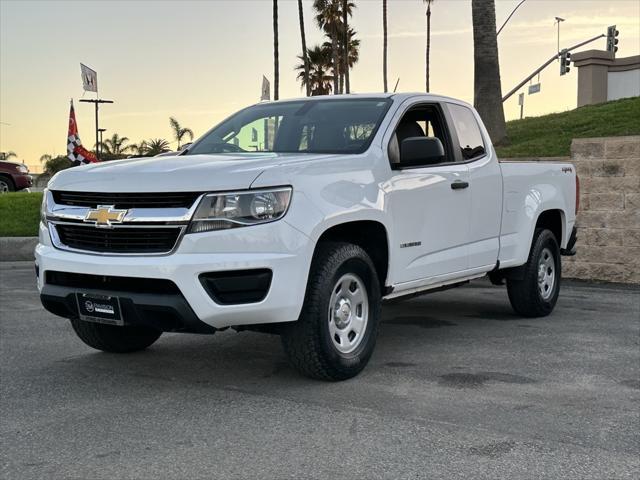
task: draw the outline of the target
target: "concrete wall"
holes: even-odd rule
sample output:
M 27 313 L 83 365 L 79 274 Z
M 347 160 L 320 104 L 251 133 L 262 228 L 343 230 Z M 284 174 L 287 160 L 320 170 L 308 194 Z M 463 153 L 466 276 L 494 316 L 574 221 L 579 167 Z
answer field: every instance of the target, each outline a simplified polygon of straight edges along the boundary
M 581 184 L 580 207 L 577 220 L 579 230 L 576 257 L 563 257 L 563 276 L 569 278 L 640 284 L 640 136 L 579 139 L 572 140 L 571 157 L 553 158 L 519 159 L 512 160 L 569 161 L 575 165 Z
M 619 71 L 608 71 L 607 92 L 607 100 L 609 101 L 631 97 L 640 96 L 640 69 L 635 70 Z

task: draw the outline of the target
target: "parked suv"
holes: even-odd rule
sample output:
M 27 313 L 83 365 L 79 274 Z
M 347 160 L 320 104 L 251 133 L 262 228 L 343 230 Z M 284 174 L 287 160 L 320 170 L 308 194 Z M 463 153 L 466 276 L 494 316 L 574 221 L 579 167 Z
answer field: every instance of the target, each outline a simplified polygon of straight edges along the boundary
M 26 165 L 7 161 L 0 161 L 0 194 L 21 190 L 32 186 L 32 178 Z
M 522 316 L 546 316 L 553 311 L 561 286 L 561 254 L 573 254 L 576 240 L 577 178 L 571 163 L 499 162 L 485 127 L 472 106 L 452 98 L 421 94 L 379 94 L 324 97 L 256 104 L 241 111 L 216 126 L 179 155 L 159 159 L 145 158 L 116 161 L 63 170 L 50 181 L 44 200 L 36 258 L 41 302 L 50 312 L 69 319 L 77 335 L 90 347 L 111 352 L 128 352 L 145 349 L 167 331 L 209 333 L 228 328 L 279 333 L 291 363 L 304 374 L 316 378 L 341 381 L 363 370 L 374 350 L 383 299 L 395 299 L 462 284 L 488 274 L 495 284 L 506 284 L 512 307 Z

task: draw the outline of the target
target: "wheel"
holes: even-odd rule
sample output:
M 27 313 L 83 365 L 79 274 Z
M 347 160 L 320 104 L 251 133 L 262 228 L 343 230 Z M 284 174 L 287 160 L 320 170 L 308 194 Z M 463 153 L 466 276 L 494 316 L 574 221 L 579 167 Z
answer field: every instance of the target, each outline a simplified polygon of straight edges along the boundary
M 71 319 L 72 326 L 79 338 L 87 345 L 93 348 L 107 352 L 116 353 L 128 353 L 143 350 L 155 342 L 162 335 L 161 331 L 145 327 L 133 326 L 117 326 L 91 322 L 75 319 Z
M 305 299 L 300 319 L 286 326 L 282 334 L 283 346 L 291 364 L 304 375 L 317 379 L 337 381 L 354 377 L 366 366 L 374 349 L 377 335 L 381 304 L 380 288 L 374 265 L 365 250 L 352 244 L 331 242 L 320 245 L 312 263 Z
M 521 280 L 508 280 L 507 285 L 508 294 L 511 305 L 518 314 L 528 317 L 540 317 L 549 315 L 554 309 L 559 294 L 561 279 L 561 266 L 559 246 L 553 233 L 545 229 L 537 229 L 535 233 L 527 263 L 523 266 L 524 274 Z
M 15 191 L 15 187 L 12 180 L 6 177 L 2 176 L 0 176 L 0 194 L 2 194 Z

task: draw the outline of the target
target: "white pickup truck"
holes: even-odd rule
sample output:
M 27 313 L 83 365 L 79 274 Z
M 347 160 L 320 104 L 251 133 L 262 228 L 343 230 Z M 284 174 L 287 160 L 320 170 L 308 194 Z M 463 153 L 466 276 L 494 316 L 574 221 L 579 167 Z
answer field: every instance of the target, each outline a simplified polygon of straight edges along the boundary
M 365 367 L 374 349 L 383 301 L 455 286 L 488 274 L 494 284 L 506 284 L 513 309 L 523 316 L 545 316 L 552 312 L 561 286 L 561 254 L 575 254 L 578 179 L 571 163 L 499 162 L 482 120 L 470 105 L 454 99 L 427 94 L 381 94 L 322 97 L 255 104 L 227 118 L 175 157 L 128 159 L 69 169 L 54 176 L 44 197 L 36 257 L 38 286 L 44 308 L 69 320 L 78 336 L 89 346 L 108 352 L 131 352 L 149 347 L 164 332 L 212 333 L 227 328 L 279 333 L 290 361 L 300 372 L 317 379 L 340 380 L 353 377 Z

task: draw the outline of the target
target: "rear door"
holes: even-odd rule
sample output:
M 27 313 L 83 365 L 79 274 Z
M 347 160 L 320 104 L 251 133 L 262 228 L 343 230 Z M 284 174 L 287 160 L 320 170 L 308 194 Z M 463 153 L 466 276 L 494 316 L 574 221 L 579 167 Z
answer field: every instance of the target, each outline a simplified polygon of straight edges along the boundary
M 499 251 L 499 241 L 502 206 L 502 194 L 503 190 L 501 169 L 493 151 L 488 136 L 483 130 L 479 119 L 473 110 L 464 105 L 447 103 L 448 110 L 462 160 L 467 163 L 469 170 L 469 190 L 471 202 L 470 207 L 468 256 L 470 269 L 492 269 L 497 262 Z
M 468 269 L 468 248 L 470 205 L 471 200 L 468 188 L 469 170 L 466 164 L 456 161 L 451 137 L 448 131 L 446 118 L 447 112 L 437 103 L 418 103 L 407 106 L 395 119 L 395 128 L 389 144 L 389 154 L 393 173 L 385 187 L 393 224 L 392 241 L 393 262 L 390 278 L 394 284 L 410 282 L 423 283 L 418 281 L 453 274 Z M 440 138 L 447 154 L 441 163 L 405 168 L 398 164 L 398 143 L 403 139 L 398 137 L 403 129 L 419 133 L 414 124 L 419 124 L 424 134 Z M 411 123 L 411 128 L 407 128 L 407 123 Z

